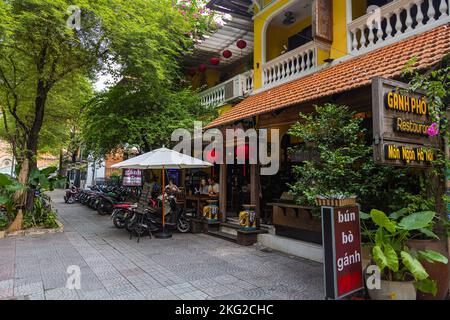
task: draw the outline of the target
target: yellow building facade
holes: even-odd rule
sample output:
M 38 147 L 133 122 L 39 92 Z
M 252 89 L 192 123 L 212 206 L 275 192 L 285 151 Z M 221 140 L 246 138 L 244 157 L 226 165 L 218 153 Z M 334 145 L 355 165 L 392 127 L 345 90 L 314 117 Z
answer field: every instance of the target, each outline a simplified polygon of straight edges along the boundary
M 277 235 L 309 242 L 320 242 L 320 225 L 311 219 L 306 209 L 282 206 L 287 202 L 288 186 L 293 180 L 292 168 L 310 158 L 308 154 L 290 155 L 288 150 L 303 143 L 287 134 L 292 125 L 300 120 L 299 113 L 314 113 L 314 106 L 330 103 L 348 106 L 363 123 L 369 133 L 372 125 L 372 84 L 374 78 L 379 77 L 402 81 L 402 75 L 408 62 L 415 61 L 412 67 L 417 70 L 427 70 L 441 61 L 445 55 L 450 53 L 450 0 L 232 0 L 210 0 L 210 9 L 223 10 L 232 17 L 226 20 L 225 26 L 203 40 L 196 48 L 191 66 L 197 70 L 199 65 L 203 63 L 204 71 L 192 73 L 193 86 L 200 89 L 200 95 L 205 106 L 218 109 L 219 117 L 207 125 L 203 129 L 277 129 L 278 134 L 266 137 L 269 142 L 278 142 L 280 167 L 276 175 L 270 176 L 261 176 L 258 164 L 222 164 L 214 169 L 220 180 L 220 220 L 227 223 L 234 221 L 242 208 L 249 204 L 255 207 L 258 222 L 275 225 Z M 213 57 L 221 59 L 219 65 L 212 65 L 208 60 Z M 244 49 L 237 49 L 238 40 L 244 40 L 246 45 Z M 232 58 L 224 58 L 224 51 L 232 52 Z M 272 141 L 276 135 L 280 141 Z

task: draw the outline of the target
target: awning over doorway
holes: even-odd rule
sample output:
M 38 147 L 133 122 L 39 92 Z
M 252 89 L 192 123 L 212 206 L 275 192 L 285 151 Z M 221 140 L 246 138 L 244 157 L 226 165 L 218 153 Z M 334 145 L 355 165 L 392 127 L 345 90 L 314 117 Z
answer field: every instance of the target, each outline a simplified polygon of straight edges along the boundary
M 445 25 L 407 39 L 403 41 L 384 47 L 364 55 L 353 58 L 312 74 L 291 82 L 254 95 L 249 97 L 236 106 L 213 121 L 205 128 L 210 128 L 228 124 L 254 116 L 271 112 L 288 107 L 312 101 L 335 94 L 370 85 L 373 77 L 378 76 L 393 78 L 400 76 L 405 67 L 407 62 L 414 58 L 416 59 L 412 67 L 416 69 L 426 69 L 440 62 L 445 55 L 450 53 L 450 25 Z

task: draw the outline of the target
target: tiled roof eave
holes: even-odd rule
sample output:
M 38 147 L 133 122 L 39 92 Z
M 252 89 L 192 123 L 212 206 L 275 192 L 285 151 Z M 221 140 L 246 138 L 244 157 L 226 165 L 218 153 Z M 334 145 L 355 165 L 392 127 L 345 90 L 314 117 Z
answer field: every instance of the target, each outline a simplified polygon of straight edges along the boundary
M 206 128 L 212 128 L 227 124 L 250 117 L 301 104 L 307 103 L 322 98 L 370 85 L 372 79 L 376 76 L 391 78 L 401 75 L 406 63 L 413 57 L 417 57 L 417 61 L 413 68 L 417 70 L 429 68 L 441 61 L 444 56 L 450 52 L 450 25 L 444 25 L 434 29 L 402 41 L 353 58 L 293 81 L 253 95 L 247 98 L 209 124 Z

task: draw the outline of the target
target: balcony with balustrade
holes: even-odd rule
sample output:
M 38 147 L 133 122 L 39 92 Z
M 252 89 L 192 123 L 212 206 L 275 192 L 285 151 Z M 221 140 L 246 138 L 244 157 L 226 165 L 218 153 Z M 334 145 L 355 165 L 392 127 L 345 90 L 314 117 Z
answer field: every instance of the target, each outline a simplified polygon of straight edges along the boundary
M 261 87 L 257 91 L 263 91 L 305 76 L 318 70 L 318 66 L 324 63 L 318 59 L 325 59 L 329 58 L 332 39 L 323 41 L 316 37 L 316 32 L 313 31 L 314 27 L 313 21 L 319 19 L 313 19 L 316 12 L 316 3 L 311 0 L 298 0 L 288 3 L 283 7 L 266 22 L 265 35 L 263 41 L 263 54 L 261 68 Z M 328 14 L 332 15 L 332 6 L 328 6 L 322 11 L 325 11 L 324 17 L 328 19 Z
M 348 24 L 348 41 L 349 53 L 353 55 L 362 54 L 386 45 L 388 45 L 406 38 L 450 22 L 449 9 L 450 5 L 449 0 L 396 0 L 379 7 L 373 6 L 369 7 L 369 13 L 358 18 Z
M 236 76 L 211 88 L 205 90 L 200 93 L 201 102 L 204 106 L 213 107 L 220 107 L 225 105 L 231 103 L 241 100 L 250 94 L 253 90 L 253 71 L 249 71 L 242 74 Z
M 311 41 L 266 63 L 262 66 L 263 78 L 263 89 L 266 90 L 278 85 L 289 82 L 296 79 L 307 75 L 318 70 L 319 61 L 318 60 L 318 53 L 320 49 L 329 50 L 329 46 L 316 41 Z

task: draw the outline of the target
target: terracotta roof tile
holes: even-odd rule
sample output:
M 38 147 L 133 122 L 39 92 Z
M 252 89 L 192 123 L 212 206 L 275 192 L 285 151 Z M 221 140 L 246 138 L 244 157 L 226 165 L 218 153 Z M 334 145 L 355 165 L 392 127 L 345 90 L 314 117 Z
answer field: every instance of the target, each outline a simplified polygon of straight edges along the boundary
M 437 28 L 402 41 L 379 49 L 361 56 L 350 59 L 336 65 L 291 82 L 254 95 L 247 98 L 209 124 L 206 128 L 216 127 L 249 117 L 266 113 L 279 109 L 311 101 L 334 94 L 369 85 L 373 77 L 378 76 L 390 78 L 399 76 L 404 68 L 406 62 L 413 57 L 417 57 L 417 61 L 413 67 L 417 69 L 429 68 L 439 62 L 446 54 L 450 53 L 450 25 L 444 25 Z

